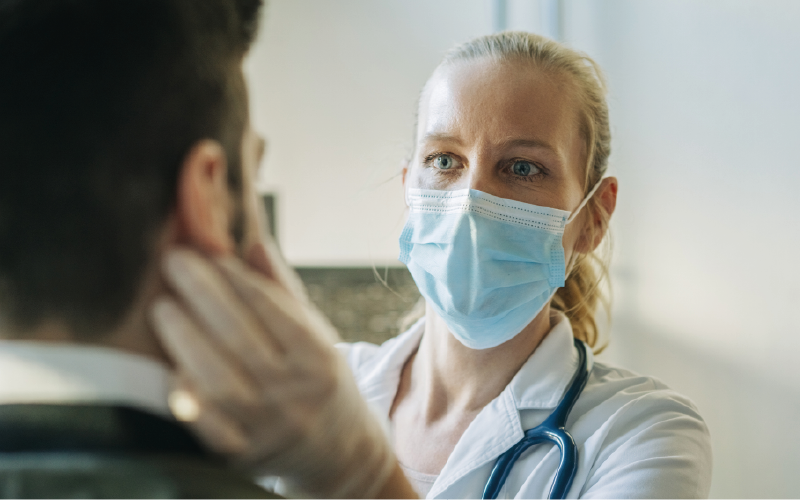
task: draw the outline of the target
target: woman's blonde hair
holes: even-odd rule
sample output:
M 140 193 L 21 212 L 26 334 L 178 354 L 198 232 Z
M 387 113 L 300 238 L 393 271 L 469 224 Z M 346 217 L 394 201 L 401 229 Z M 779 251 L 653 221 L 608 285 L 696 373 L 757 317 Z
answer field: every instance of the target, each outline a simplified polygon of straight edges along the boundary
M 445 56 L 439 67 L 447 65 L 487 58 L 505 62 L 520 62 L 530 64 L 542 71 L 567 78 L 579 103 L 581 133 L 585 141 L 586 161 L 584 188 L 584 196 L 599 182 L 607 171 L 610 152 L 610 129 L 606 98 L 607 90 L 605 79 L 599 66 L 586 55 L 540 35 L 524 32 L 507 31 L 474 39 L 452 49 Z M 571 322 L 574 336 L 599 351 L 603 346 L 599 345 L 599 330 L 596 318 L 598 306 L 603 305 L 608 313 L 609 303 L 601 285 L 608 274 L 607 257 L 610 253 L 607 246 L 605 251 L 594 251 L 588 254 L 580 254 L 574 259 L 564 287 L 558 290 L 552 301 L 552 307 L 565 313 Z M 593 197 L 586 205 L 590 218 L 600 217 L 602 230 L 607 227 L 609 215 Z M 596 239 L 598 229 L 594 223 L 584 235 L 590 243 Z

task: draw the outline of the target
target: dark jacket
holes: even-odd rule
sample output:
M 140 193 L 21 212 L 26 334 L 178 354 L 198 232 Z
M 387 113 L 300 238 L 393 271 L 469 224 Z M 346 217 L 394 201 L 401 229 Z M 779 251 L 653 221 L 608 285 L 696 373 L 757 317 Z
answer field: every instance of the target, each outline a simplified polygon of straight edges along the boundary
M 0 498 L 276 498 L 250 480 L 226 467 L 222 461 L 204 449 L 189 431 L 176 421 L 128 407 L 84 405 L 17 404 L 0 406 Z

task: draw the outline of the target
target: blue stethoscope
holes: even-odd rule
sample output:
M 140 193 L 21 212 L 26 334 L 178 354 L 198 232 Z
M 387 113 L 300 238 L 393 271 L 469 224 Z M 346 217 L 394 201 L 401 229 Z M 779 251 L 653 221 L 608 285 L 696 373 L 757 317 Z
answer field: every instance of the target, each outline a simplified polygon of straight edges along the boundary
M 578 467 L 578 450 L 573 438 L 565 429 L 566 422 L 570 412 L 585 386 L 591 369 L 587 364 L 586 344 L 576 339 L 574 341 L 579 353 L 579 366 L 563 398 L 557 407 L 543 423 L 525 432 L 525 436 L 515 445 L 499 457 L 491 473 L 483 493 L 483 499 L 495 499 L 503 486 L 513 466 L 520 456 L 531 446 L 545 442 L 551 442 L 558 446 L 561 456 L 560 464 L 558 468 L 550 490 L 549 499 L 563 499 L 571 486 Z

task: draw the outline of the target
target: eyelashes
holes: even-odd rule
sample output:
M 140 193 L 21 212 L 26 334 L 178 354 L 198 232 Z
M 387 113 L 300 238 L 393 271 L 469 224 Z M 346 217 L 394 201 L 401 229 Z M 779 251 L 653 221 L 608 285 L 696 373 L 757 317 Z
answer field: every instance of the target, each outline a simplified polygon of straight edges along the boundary
M 510 182 L 532 182 L 539 181 L 548 174 L 547 169 L 538 162 L 522 158 L 512 158 L 503 162 L 499 170 Z M 464 170 L 463 162 L 453 153 L 439 151 L 426 155 L 423 159 L 422 165 L 427 169 L 435 176 L 440 177 L 450 177 L 460 175 L 462 170 Z
M 425 165 L 431 167 L 436 159 L 444 157 L 449 157 L 454 159 L 457 157 L 451 153 L 443 152 L 437 152 L 428 155 L 424 157 L 423 162 Z M 453 168 L 448 168 L 445 170 L 450 170 Z

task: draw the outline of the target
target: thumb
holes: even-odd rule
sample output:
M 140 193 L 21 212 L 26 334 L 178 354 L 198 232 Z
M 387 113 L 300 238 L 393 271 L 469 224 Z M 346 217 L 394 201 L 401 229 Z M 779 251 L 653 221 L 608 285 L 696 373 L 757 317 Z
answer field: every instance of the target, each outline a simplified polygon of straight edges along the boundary
M 299 277 L 295 272 L 283 259 L 277 246 L 271 238 L 266 237 L 262 240 L 255 243 L 245 252 L 244 259 L 250 268 L 265 277 L 279 284 L 298 299 L 307 302 L 308 300 L 305 288 Z
M 245 262 L 249 265 L 251 269 L 256 271 L 268 279 L 275 281 L 279 281 L 275 267 L 264 242 L 256 242 L 247 250 L 244 256 Z

